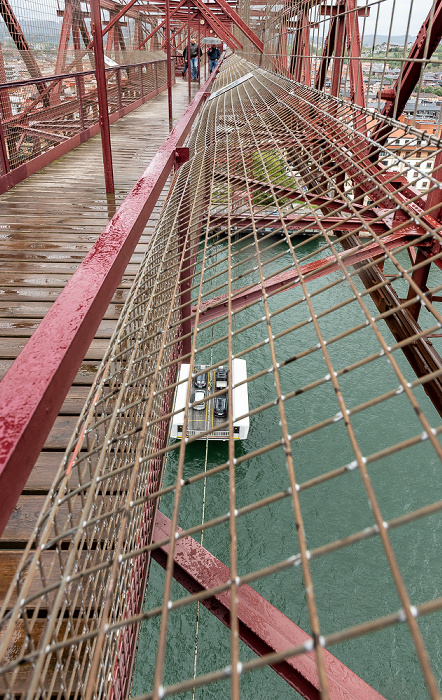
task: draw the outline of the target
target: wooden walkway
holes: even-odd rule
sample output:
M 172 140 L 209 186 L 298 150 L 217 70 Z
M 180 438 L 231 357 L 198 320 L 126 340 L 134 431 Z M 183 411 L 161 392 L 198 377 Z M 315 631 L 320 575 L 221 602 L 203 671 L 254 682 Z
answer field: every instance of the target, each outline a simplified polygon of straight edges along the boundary
M 111 128 L 116 195 L 105 194 L 100 137 L 95 137 L 18 185 L 0 197 L 0 378 L 4 375 L 56 298 L 168 134 L 167 92 L 163 92 L 151 101 L 114 124 Z M 0 538 L 0 604 L 3 599 L 25 546 L 32 533 L 36 521 L 116 323 L 126 295 L 149 241 L 167 191 L 167 186 L 161 196 L 79 371 L 46 443 L 5 530 Z M 179 78 L 173 89 L 174 119 L 179 118 L 188 106 L 187 84 Z M 192 86 L 192 94 L 196 93 L 198 86 L 195 82 Z

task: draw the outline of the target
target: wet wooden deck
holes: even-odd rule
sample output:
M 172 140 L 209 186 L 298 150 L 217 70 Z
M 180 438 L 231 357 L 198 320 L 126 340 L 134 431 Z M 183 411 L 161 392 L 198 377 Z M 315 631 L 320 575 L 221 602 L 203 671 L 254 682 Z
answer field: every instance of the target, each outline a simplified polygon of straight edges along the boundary
M 105 194 L 100 136 L 94 138 L 40 171 L 0 197 L 0 378 L 4 375 L 56 298 L 168 134 L 167 92 L 165 92 L 114 124 L 111 129 L 116 195 Z M 4 597 L 22 552 L 30 536 L 104 352 L 139 264 L 147 247 L 167 191 L 166 186 L 149 221 L 66 399 L 46 443 L 5 530 L 0 538 L 0 604 Z M 179 118 L 188 106 L 187 84 L 179 80 L 173 89 L 174 120 Z M 193 84 L 191 92 L 196 93 L 199 85 Z

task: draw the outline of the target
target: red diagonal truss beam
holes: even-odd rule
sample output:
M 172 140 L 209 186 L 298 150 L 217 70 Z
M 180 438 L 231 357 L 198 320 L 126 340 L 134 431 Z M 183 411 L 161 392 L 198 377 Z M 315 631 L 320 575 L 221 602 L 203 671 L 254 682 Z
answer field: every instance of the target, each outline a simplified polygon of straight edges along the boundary
M 253 218 L 248 214 L 233 214 L 224 216 L 214 215 L 213 220 L 216 225 L 250 227 L 254 223 L 260 227 L 266 227 L 274 229 L 281 230 L 285 227 L 289 230 L 293 230 L 308 229 L 318 231 L 335 229 L 338 231 L 346 231 L 359 232 L 364 225 L 358 217 L 351 217 L 344 219 L 340 216 L 333 216 L 329 215 L 322 217 L 318 217 L 312 214 L 308 215 L 288 215 L 284 217 L 284 227 L 279 216 L 256 211 Z M 364 217 L 371 231 L 381 234 L 387 231 L 388 227 L 384 221 L 373 221 L 368 217 Z
M 193 0 L 194 4 L 197 5 L 203 15 L 211 27 L 218 35 L 221 38 L 225 41 L 232 50 L 238 49 L 243 50 L 243 46 L 239 41 L 220 21 L 217 17 L 202 0 Z
M 255 46 L 261 53 L 263 53 L 264 47 L 263 42 L 259 39 L 255 33 L 241 18 L 231 6 L 224 0 L 214 0 L 224 12 L 226 16 L 230 18 L 233 23 L 240 29 Z
M 237 588 L 237 608 L 240 638 L 259 656 L 305 644 L 311 637 L 247 584 Z M 192 538 L 187 537 L 177 541 L 175 545 L 174 567 L 173 576 L 186 590 L 192 594 L 222 585 L 230 580 L 230 569 L 221 562 Z M 382 696 L 329 652 L 324 649 L 324 658 L 329 684 L 330 700 L 382 700 Z M 306 700 L 320 700 L 320 686 L 313 652 L 306 652 L 270 666 Z M 203 605 L 228 627 L 230 623 L 230 590 L 202 601 Z M 157 511 L 152 542 L 159 542 L 171 536 L 171 521 L 161 513 Z M 166 568 L 169 549 L 168 544 L 152 550 L 152 556 L 162 567 Z
M 8 1 L 9 0 L 0 0 L 0 12 L 11 36 L 17 47 L 32 78 L 41 78 L 42 76 L 40 69 L 32 53 L 29 45 L 24 35 L 20 25 Z
M 329 274 L 341 268 L 336 256 L 329 256 L 307 264 L 300 267 L 303 280 L 307 282 Z M 383 255 L 383 250 L 377 242 L 366 245 L 359 245 L 341 253 L 339 257 L 344 261 L 346 266 L 352 265 Z M 265 284 L 265 291 L 269 294 L 281 292 L 299 285 L 301 281 L 296 271 L 291 269 L 285 272 L 267 278 Z M 199 322 L 202 323 L 219 317 L 227 313 L 227 293 L 203 302 L 200 306 Z M 261 299 L 263 290 L 261 285 L 253 285 L 235 290 L 231 301 L 232 309 L 236 311 L 253 302 Z M 382 239 L 383 245 L 390 250 L 409 242 L 410 234 L 397 233 L 386 236 Z M 191 307 L 194 313 L 196 311 L 195 307 Z
M 138 49 L 141 49 L 147 42 L 153 36 L 166 24 L 166 19 L 165 19 L 154 28 L 148 36 L 139 44 Z M 170 19 L 187 3 L 187 0 L 181 0 L 177 6 L 170 14 Z
M 408 59 L 404 64 L 398 79 L 393 87 L 395 98 L 386 100 L 382 114 L 388 117 L 399 118 L 418 81 L 424 66 L 422 59 L 429 60 L 442 39 L 442 0 L 435 0 L 434 4 L 419 31 L 415 42 L 410 52 Z M 377 128 L 371 138 L 380 144 L 385 142 L 393 126 L 392 124 L 384 123 Z M 377 149 L 373 146 L 371 152 Z
M 277 196 L 297 201 L 307 201 L 313 206 L 325 206 L 329 209 L 334 210 L 339 209 L 341 214 L 351 212 L 349 203 L 338 197 L 333 198 L 328 197 L 321 193 L 317 194 L 302 190 L 297 190 L 293 188 L 272 183 L 272 190 Z M 223 172 L 216 172 L 216 177 L 232 183 L 245 184 L 254 191 L 252 192 L 262 192 L 269 195 L 269 182 L 263 181 L 238 175 L 230 174 L 228 178 Z M 367 208 L 362 205 L 352 202 L 351 207 L 354 210 L 362 209 L 367 213 Z

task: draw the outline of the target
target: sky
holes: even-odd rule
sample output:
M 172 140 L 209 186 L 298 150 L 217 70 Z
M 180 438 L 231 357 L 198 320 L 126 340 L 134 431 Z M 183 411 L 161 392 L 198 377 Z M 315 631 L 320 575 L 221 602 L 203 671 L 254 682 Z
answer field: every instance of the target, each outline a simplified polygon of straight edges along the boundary
M 432 6 L 432 0 L 380 0 L 367 0 L 367 4 L 371 6 L 370 17 L 366 19 L 364 33 L 366 35 L 374 34 L 379 6 L 379 19 L 376 34 L 388 34 L 389 32 L 392 12 L 394 7 L 394 16 L 391 31 L 392 36 L 403 35 L 407 32 L 407 25 L 410 9 L 412 13 L 409 31 L 409 35 L 414 37 L 428 14 Z M 358 5 L 363 6 L 366 4 L 366 0 L 359 0 Z

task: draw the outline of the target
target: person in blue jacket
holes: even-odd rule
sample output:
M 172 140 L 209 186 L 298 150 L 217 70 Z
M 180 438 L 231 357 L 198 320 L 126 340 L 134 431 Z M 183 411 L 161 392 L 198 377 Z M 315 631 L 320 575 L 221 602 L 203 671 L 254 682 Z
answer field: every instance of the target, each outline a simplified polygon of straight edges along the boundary
M 210 74 L 212 71 L 217 66 L 218 58 L 219 60 L 221 54 L 220 50 L 217 46 L 213 45 L 208 49 L 209 67 Z

